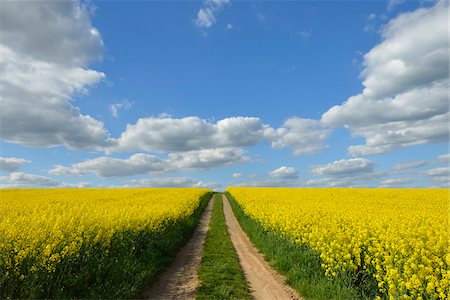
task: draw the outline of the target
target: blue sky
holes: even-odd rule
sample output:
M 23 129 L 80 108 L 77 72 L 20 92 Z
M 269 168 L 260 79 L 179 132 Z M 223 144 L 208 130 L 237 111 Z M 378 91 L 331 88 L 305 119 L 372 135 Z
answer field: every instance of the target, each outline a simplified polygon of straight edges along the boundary
M 205 0 L 201 1 L 173 1 L 13 2 L 3 3 L 0 31 L 0 122 L 0 185 L 4 187 L 165 186 L 203 186 L 220 189 L 230 185 L 275 186 L 348 186 L 445 187 L 449 185 L 448 28 L 448 1 L 257 1 Z

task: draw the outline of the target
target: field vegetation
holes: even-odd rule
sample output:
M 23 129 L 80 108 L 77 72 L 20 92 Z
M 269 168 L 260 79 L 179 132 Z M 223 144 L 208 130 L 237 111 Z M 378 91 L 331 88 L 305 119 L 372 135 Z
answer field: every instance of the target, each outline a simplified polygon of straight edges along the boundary
M 280 272 L 286 274 L 291 285 L 299 290 L 300 294 L 314 298 L 328 298 L 330 292 L 338 298 L 354 297 L 360 298 L 421 299 L 448 299 L 449 291 L 450 263 L 448 227 L 448 189 L 327 189 L 229 188 L 228 192 L 235 198 L 234 209 L 244 229 L 253 241 Z M 317 274 L 318 265 L 322 273 L 335 287 L 331 286 L 329 291 L 322 291 L 325 286 L 318 275 L 317 286 L 313 288 L 310 274 Z
M 124 298 L 129 297 L 151 280 L 166 266 L 180 247 L 191 234 L 211 194 L 208 189 L 175 188 L 171 189 L 36 189 L 0 190 L 0 298 Z

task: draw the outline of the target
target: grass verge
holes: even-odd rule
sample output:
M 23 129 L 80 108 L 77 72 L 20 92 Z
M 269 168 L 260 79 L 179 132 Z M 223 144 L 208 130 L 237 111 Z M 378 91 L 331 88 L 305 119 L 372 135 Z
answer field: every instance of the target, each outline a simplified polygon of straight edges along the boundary
M 170 263 L 181 246 L 190 238 L 196 227 L 202 213 L 212 193 L 207 193 L 201 197 L 199 206 L 190 216 L 176 222 L 168 224 L 162 232 L 156 232 L 145 230 L 138 232 L 121 232 L 120 237 L 113 237 L 107 254 L 106 249 L 100 244 L 85 244 L 76 256 L 67 257 L 59 263 L 54 270 L 34 272 L 25 282 L 17 281 L 12 283 L 11 278 L 0 274 L 0 299 L 47 298 L 53 299 L 66 298 L 101 299 L 122 299 L 132 297 L 138 290 L 154 280 L 156 276 Z M 0 271 L 2 266 L 0 262 Z
M 208 231 L 204 246 L 204 251 L 199 272 L 200 285 L 197 291 L 196 299 L 251 299 L 246 281 L 239 264 L 237 255 L 233 247 L 228 230 L 226 225 L 221 194 L 216 194 Z
M 298 291 L 301 296 L 307 299 L 321 299 L 325 300 L 334 299 L 374 299 L 376 295 L 376 286 L 374 289 L 372 278 L 365 278 L 366 282 L 361 282 L 361 278 L 352 274 L 343 274 L 331 280 L 325 276 L 324 271 L 321 267 L 320 255 L 307 246 L 294 243 L 289 239 L 274 232 L 264 229 L 259 222 L 246 215 L 231 194 L 226 193 L 234 213 L 242 228 L 249 237 L 252 242 L 262 253 L 269 264 L 281 274 L 286 277 L 286 283 Z

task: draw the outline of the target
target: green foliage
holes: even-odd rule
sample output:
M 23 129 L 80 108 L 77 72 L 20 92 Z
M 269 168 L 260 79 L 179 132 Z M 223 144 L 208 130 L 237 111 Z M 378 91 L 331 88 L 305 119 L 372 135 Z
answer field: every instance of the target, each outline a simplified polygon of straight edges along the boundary
M 201 265 L 199 272 L 200 286 L 197 292 L 197 299 L 250 299 L 249 292 L 246 281 L 239 264 L 238 258 L 232 244 L 225 220 L 222 199 L 220 194 L 216 194 L 216 197 L 211 217 L 209 228 L 205 242 L 203 255 Z

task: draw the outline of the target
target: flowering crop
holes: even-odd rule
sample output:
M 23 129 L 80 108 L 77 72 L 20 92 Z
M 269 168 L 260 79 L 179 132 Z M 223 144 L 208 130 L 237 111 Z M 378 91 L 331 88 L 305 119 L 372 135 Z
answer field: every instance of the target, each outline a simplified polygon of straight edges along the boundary
M 146 234 L 163 232 L 166 227 L 192 215 L 199 205 L 201 196 L 207 193 L 207 189 L 181 188 L 183 189 L 168 188 L 164 189 L 0 189 L 0 298 L 8 296 L 19 297 L 27 295 L 17 294 L 17 287 L 7 287 L 26 284 L 27 280 L 39 280 L 36 276 L 45 276 L 47 281 L 56 271 L 62 277 L 70 275 L 67 270 L 74 270 L 89 259 L 90 255 L 98 255 L 99 259 L 109 256 L 118 256 L 114 251 L 124 248 L 126 252 L 132 253 Z M 56 294 L 37 294 L 45 297 Z M 115 248 L 111 249 L 113 240 Z M 58 282 L 65 280 L 59 277 Z M 101 267 L 99 263 L 94 269 Z
M 260 222 L 264 228 L 286 235 L 297 243 L 307 245 L 319 253 L 325 274 L 331 278 L 345 272 L 363 273 L 374 277 L 378 285 L 378 295 L 392 299 L 449 299 L 450 270 L 449 223 L 449 191 L 444 189 L 303 189 L 277 188 L 240 188 L 234 187 L 227 189 L 235 198 L 246 214 Z

